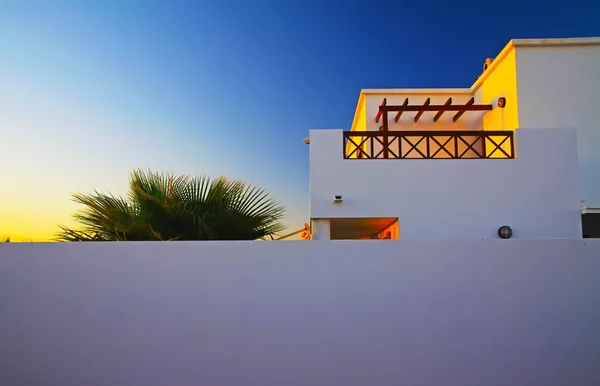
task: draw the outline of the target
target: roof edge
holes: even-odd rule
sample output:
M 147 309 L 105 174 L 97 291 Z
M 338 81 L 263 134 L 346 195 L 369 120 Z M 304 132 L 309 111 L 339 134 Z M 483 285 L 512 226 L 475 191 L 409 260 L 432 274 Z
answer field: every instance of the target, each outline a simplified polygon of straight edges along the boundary
M 513 39 L 512 42 L 514 46 L 570 46 L 593 45 L 600 45 L 600 37 L 580 37 L 576 38 L 561 38 L 539 39 Z
M 377 95 L 402 94 L 470 94 L 471 92 L 470 88 L 407 88 L 400 88 L 398 89 L 362 89 L 360 94 Z
M 474 94 L 484 81 L 511 51 L 514 47 L 541 47 L 564 46 L 577 46 L 600 45 L 600 37 L 582 37 L 578 38 L 561 38 L 539 39 L 511 39 L 494 59 L 486 71 L 480 75 L 470 88 L 470 92 Z
M 470 88 L 470 92 L 474 95 L 478 89 L 487 78 L 493 72 L 512 50 L 515 46 L 513 40 L 510 40 L 500 52 L 493 60 L 487 69 L 478 77 Z

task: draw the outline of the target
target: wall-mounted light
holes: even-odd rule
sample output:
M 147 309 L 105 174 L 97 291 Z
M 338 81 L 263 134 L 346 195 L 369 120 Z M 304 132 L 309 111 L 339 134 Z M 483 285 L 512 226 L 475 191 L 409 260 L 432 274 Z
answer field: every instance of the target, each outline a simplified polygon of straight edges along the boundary
M 500 108 L 504 108 L 506 105 L 506 98 L 504 97 L 499 97 L 498 100 L 498 107 Z
M 502 239 L 508 239 L 512 237 L 513 233 L 512 229 L 510 226 L 504 225 L 498 229 L 498 236 Z
M 334 203 L 341 203 L 343 200 L 343 195 L 334 195 Z

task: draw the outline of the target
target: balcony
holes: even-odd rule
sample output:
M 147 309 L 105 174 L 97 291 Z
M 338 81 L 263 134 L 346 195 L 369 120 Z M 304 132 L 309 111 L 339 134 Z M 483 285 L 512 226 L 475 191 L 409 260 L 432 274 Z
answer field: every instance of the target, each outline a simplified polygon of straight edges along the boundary
M 344 159 L 515 159 L 514 131 L 388 131 L 384 132 L 370 131 L 343 131 Z

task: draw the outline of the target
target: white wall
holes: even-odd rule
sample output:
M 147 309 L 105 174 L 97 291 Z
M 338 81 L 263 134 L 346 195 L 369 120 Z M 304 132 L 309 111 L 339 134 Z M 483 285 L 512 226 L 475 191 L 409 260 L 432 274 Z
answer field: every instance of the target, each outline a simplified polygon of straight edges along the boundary
M 587 201 L 588 206 L 600 207 L 600 126 L 598 118 L 600 95 L 600 46 L 548 47 L 517 47 L 517 81 L 519 112 L 519 123 L 521 128 L 555 127 L 572 127 L 577 130 L 582 199 Z
M 401 241 L 317 242 L 219 242 L 32 244 L 0 245 L 0 384 L 8 386 L 34 385 L 89 386 L 169 385 L 352 386 L 410 386 L 518 385 L 571 386 L 600 384 L 600 280 L 600 242 L 595 240 L 495 240 L 483 242 L 422 243 Z
M 383 160 L 343 159 L 340 149 L 342 141 L 342 130 L 311 130 L 310 161 L 310 218 L 361 217 L 398 217 L 401 239 L 475 239 L 496 238 L 499 226 L 506 225 L 512 226 L 516 238 L 581 238 L 580 199 L 577 170 L 576 137 L 573 130 L 522 130 L 517 130 L 515 139 L 516 159 L 462 159 L 458 160 L 394 159 Z M 343 204 L 334 204 L 332 197 L 338 193 L 344 196 Z

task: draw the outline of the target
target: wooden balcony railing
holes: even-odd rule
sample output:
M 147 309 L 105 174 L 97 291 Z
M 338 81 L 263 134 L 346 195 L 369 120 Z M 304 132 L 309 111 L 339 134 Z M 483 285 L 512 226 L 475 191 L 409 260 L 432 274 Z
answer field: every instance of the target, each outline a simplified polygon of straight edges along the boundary
M 349 159 L 487 159 L 491 158 L 510 159 L 515 158 L 513 131 L 390 131 L 386 132 L 368 131 L 345 131 L 343 135 L 344 147 L 344 158 Z

